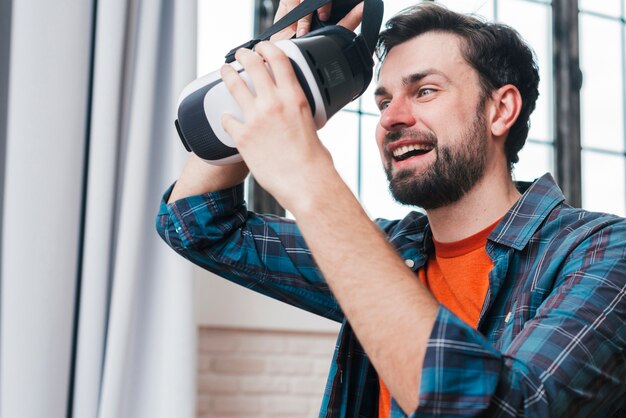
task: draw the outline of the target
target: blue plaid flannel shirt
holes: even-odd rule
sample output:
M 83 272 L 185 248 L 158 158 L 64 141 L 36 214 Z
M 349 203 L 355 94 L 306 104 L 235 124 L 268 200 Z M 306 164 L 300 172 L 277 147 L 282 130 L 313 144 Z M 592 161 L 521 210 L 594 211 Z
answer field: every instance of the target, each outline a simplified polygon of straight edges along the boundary
M 489 276 L 490 284 L 477 329 L 473 329 L 441 305 L 424 359 L 418 409 L 411 417 L 449 416 L 528 417 L 626 417 L 626 221 L 619 217 L 575 209 L 564 203 L 564 197 L 550 175 L 545 175 L 532 185 L 505 216 L 489 237 L 486 249 L 495 264 Z M 314 261 L 296 224 L 291 220 L 248 212 L 243 201 L 243 187 L 186 198 L 166 205 L 171 189 L 166 192 L 157 217 L 157 231 L 173 249 L 192 262 L 225 278 L 255 291 L 342 323 L 322 403 L 320 417 L 377 417 L 378 387 L 377 375 Z M 376 220 L 402 258 L 412 261 L 414 273 L 424 265 L 433 248 L 427 218 L 414 211 L 401 220 Z M 406 416 L 393 400 L 391 418 Z

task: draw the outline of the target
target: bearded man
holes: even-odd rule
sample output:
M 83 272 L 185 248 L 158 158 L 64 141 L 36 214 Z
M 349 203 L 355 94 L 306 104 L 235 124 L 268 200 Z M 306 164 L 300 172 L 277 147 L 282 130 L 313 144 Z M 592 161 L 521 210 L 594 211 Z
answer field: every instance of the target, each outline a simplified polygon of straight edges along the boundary
M 220 167 L 211 166 L 192 156 L 177 183 L 165 193 L 156 226 L 167 243 L 189 260 L 236 283 L 343 324 L 331 367 L 320 417 L 482 416 L 573 417 L 626 417 L 626 223 L 622 218 L 570 208 L 549 173 L 520 191 L 510 175 L 528 133 L 529 119 L 538 95 L 538 71 L 530 49 L 513 29 L 456 13 L 429 3 L 410 8 L 390 20 L 379 41 L 380 72 L 374 97 L 381 113 L 375 136 L 394 197 L 400 202 L 425 208 L 426 214 L 414 211 L 401 220 L 370 220 L 336 171 L 329 154 L 317 136 L 309 107 L 287 57 L 269 42 L 259 43 L 255 52 L 240 49 L 236 55 L 256 87 L 256 96 L 229 65 L 221 69 L 224 82 L 244 112 L 245 123 L 225 114 L 222 122 L 246 163 Z M 296 217 L 294 221 L 247 212 L 241 184 L 248 172 Z M 275 78 L 268 73 L 264 61 L 270 65 Z

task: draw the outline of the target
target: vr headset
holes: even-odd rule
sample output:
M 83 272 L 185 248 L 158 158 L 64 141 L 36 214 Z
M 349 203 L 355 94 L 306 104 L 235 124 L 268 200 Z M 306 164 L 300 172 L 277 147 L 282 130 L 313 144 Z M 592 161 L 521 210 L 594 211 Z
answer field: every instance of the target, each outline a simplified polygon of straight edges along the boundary
M 372 78 L 374 62 L 372 58 L 383 16 L 383 0 L 365 0 L 361 34 L 357 35 L 353 32 L 335 24 L 362 0 L 334 0 L 330 18 L 327 22 L 320 21 L 315 13 L 312 22 L 312 30 L 306 36 L 275 42 L 276 46 L 283 50 L 289 58 L 310 106 L 317 129 L 322 128 L 330 117 L 365 91 Z M 222 129 L 221 114 L 228 113 L 243 121 L 244 117 L 238 105 L 223 83 L 218 70 L 208 74 L 190 83 L 181 93 L 178 104 L 178 115 L 175 125 L 180 138 L 185 148 L 211 164 L 222 165 L 231 164 L 242 160 L 231 137 Z M 305 0 L 267 30 L 255 38 L 231 50 L 226 56 L 226 62 L 233 66 L 254 94 L 254 87 L 245 71 L 234 59 L 235 50 L 243 47 L 249 49 L 305 16 L 332 0 Z

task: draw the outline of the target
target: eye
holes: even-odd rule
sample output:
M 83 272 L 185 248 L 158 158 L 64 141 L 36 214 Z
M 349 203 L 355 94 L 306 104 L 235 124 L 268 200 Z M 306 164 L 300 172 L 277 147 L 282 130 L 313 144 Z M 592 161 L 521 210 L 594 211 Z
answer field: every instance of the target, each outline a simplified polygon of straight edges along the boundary
M 423 97 L 429 95 L 430 95 L 436 92 L 435 88 L 425 87 L 424 88 L 420 88 L 417 92 L 417 96 L 419 97 Z
M 379 110 L 382 111 L 386 109 L 389 105 L 390 104 L 390 100 L 386 99 L 384 100 L 379 101 L 377 105 Z

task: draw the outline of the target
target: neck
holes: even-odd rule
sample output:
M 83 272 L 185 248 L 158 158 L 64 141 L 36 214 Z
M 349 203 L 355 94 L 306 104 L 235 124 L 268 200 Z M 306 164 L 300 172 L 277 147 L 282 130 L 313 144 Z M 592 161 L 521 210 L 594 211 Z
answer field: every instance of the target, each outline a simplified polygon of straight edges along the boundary
M 506 214 L 509 210 L 521 196 L 517 190 L 507 169 L 503 172 L 495 173 L 486 171 L 482 179 L 463 197 L 458 201 L 448 206 L 426 211 L 434 238 L 440 242 L 454 242 L 468 237 L 484 229 Z

